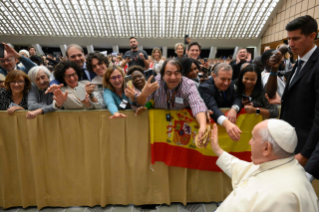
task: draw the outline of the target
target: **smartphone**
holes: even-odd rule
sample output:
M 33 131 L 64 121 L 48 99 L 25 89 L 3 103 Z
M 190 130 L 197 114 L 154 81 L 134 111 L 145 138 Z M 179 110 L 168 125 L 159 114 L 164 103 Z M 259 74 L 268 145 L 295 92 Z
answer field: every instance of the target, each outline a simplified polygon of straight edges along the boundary
M 209 59 L 205 58 L 204 59 L 204 63 L 207 63 L 207 60 Z
M 5 49 L 3 44 L 0 44 L 0 58 L 4 58 L 4 51 Z
M 282 46 L 278 49 L 281 53 L 282 55 L 286 54 L 289 50 L 289 46 L 285 45 Z
M 185 35 L 184 40 L 184 44 L 189 44 L 187 40 L 189 37 L 189 35 Z
M 245 94 L 242 94 L 242 97 L 243 101 L 248 101 L 248 103 L 251 102 L 250 97 Z
M 125 77 L 125 81 L 126 87 L 129 87 L 134 89 L 134 85 L 133 84 L 131 75 Z
M 131 57 L 130 56 L 126 56 L 126 59 L 131 59 Z
M 75 87 L 74 89 L 77 96 L 80 100 L 81 101 L 85 100 L 86 96 L 86 92 L 84 88 L 82 87 Z
M 146 71 L 145 70 L 144 75 L 147 81 L 153 74 L 153 77 L 151 81 L 151 83 L 155 82 L 155 80 L 154 71 L 151 69 L 150 69 Z

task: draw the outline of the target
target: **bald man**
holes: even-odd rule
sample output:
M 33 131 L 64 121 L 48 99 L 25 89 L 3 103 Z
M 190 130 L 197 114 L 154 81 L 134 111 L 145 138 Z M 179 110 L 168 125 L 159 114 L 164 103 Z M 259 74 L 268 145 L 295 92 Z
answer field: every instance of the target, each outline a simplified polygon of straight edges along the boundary
M 294 150 L 297 144 L 297 136 L 294 128 L 285 121 L 276 119 L 270 119 L 262 122 L 255 126 L 252 132 L 252 137 L 249 143 L 251 146 L 251 163 L 240 160 L 221 149 L 218 143 L 218 133 L 216 123 L 212 129 L 211 145 L 212 149 L 218 157 L 217 164 L 232 180 L 233 190 L 217 210 L 217 212 L 227 212 L 231 211 L 242 212 L 269 212 L 318 212 L 318 199 L 312 186 L 306 176 L 306 172 L 294 157 Z

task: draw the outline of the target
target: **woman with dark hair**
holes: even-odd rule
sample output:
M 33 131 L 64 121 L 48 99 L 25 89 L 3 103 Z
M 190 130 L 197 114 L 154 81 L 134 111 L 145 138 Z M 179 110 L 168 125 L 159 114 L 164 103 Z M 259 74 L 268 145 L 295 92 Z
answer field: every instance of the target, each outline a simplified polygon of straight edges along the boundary
M 87 93 L 90 95 L 94 95 L 98 100 L 98 101 L 102 108 L 106 108 L 103 96 L 104 91 L 103 86 L 103 78 L 110 64 L 108 58 L 103 55 L 104 54 L 98 53 L 90 53 L 87 57 L 87 59 L 86 66 L 89 71 L 96 74 L 96 75 L 92 80 L 87 86 Z
M 144 74 L 144 69 L 140 66 L 130 66 L 128 70 L 127 75 L 131 75 L 133 84 L 135 88 L 139 90 L 140 91 L 142 91 L 143 88 L 146 83 L 145 77 Z
M 242 69 L 239 75 L 237 83 L 237 93 L 242 96 L 242 102 L 244 106 L 246 113 L 250 114 L 254 113 L 258 115 L 262 115 L 264 119 L 270 118 L 274 118 L 278 117 L 279 113 L 278 107 L 275 105 L 269 104 L 265 96 L 265 92 L 264 92 L 261 78 L 261 74 L 257 66 L 253 65 L 248 65 Z
M 82 71 L 76 63 L 69 61 L 61 61 L 55 68 L 54 75 L 56 80 L 64 84 L 58 85 L 53 85 L 49 87 L 46 93 L 50 92 L 54 92 L 56 90 L 60 88 L 63 93 L 68 93 L 67 98 L 63 105 L 64 109 L 92 109 L 97 108 L 98 110 L 102 106 L 98 103 L 98 99 L 92 95 L 87 94 L 90 87 L 89 81 L 85 80 L 79 81 L 79 78 L 81 78 Z M 82 90 L 84 89 L 86 93 L 85 99 L 81 101 L 75 89 Z M 53 103 L 55 104 L 55 100 Z
M 5 79 L 4 83 L 4 87 L 0 89 L 0 110 L 7 110 L 10 115 L 11 115 L 17 110 L 23 110 L 28 109 L 28 93 L 31 88 L 31 83 L 30 79 L 27 74 L 22 71 L 18 70 L 14 70 L 9 72 Z
M 196 82 L 196 87 L 198 88 L 200 80 L 198 76 L 199 70 L 200 70 L 200 66 L 197 60 L 196 60 L 192 58 L 185 57 L 185 58 L 180 59 L 181 64 L 183 67 L 183 71 L 182 75 L 190 79 L 191 79 Z

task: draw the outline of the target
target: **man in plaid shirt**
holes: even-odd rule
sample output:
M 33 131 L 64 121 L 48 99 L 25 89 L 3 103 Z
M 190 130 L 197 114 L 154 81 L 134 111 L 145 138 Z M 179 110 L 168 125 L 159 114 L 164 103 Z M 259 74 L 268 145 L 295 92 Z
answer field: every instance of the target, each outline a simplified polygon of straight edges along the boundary
M 154 100 L 154 108 L 163 109 L 175 110 L 179 110 L 187 108 L 191 108 L 193 115 L 196 119 L 200 126 L 198 133 L 200 140 L 205 131 L 206 127 L 206 116 L 207 108 L 205 104 L 199 94 L 195 86 L 195 82 L 187 78 L 182 76 L 182 66 L 178 60 L 170 59 L 165 61 L 160 72 L 160 75 L 155 78 L 155 82 L 151 83 L 152 77 L 150 77 L 143 90 L 136 98 L 137 103 L 140 105 L 145 105 L 145 103 L 152 99 Z

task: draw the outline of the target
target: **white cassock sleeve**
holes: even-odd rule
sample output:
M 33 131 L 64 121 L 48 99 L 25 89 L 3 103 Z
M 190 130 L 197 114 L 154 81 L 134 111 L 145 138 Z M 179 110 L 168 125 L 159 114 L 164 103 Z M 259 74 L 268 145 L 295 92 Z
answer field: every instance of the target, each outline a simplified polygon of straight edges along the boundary
M 230 178 L 234 178 L 234 172 L 236 176 L 237 174 L 235 173 L 241 172 L 250 168 L 251 167 L 251 163 L 238 159 L 238 158 L 231 155 L 225 151 L 219 156 L 219 157 L 216 163 Z

